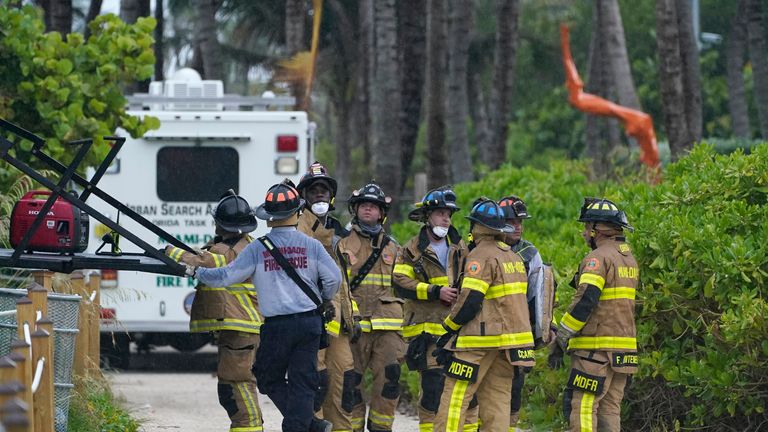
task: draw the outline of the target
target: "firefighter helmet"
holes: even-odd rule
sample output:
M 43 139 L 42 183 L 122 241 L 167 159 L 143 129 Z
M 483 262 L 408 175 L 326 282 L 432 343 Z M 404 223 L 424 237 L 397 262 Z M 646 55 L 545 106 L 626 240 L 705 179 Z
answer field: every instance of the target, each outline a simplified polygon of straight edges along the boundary
M 520 198 L 514 195 L 510 195 L 500 199 L 498 203 L 504 212 L 506 219 L 526 219 L 531 218 L 530 214 L 527 211 L 527 207 L 524 201 Z
M 452 214 L 460 209 L 456 203 L 456 195 L 449 184 L 429 191 L 420 202 L 415 204 L 416 208 L 410 211 L 408 216 L 411 221 L 424 222 L 429 212 L 433 210 L 442 209 L 446 209 L 450 210 Z
M 371 202 L 378 205 L 382 211 L 382 216 L 385 217 L 392 201 L 391 197 L 385 195 L 384 191 L 373 181 L 372 181 L 359 189 L 353 191 L 351 196 L 348 201 L 348 210 L 351 215 L 355 216 L 355 211 L 358 204 L 365 202 Z
M 211 212 L 216 223 L 219 227 L 225 231 L 240 234 L 252 232 L 257 228 L 257 221 L 253 211 L 249 204 L 243 197 L 239 196 L 230 188 L 221 198 L 216 207 Z
M 467 219 L 473 222 L 494 230 L 505 233 L 509 233 L 514 232 L 514 228 L 506 224 L 506 218 L 503 209 L 494 201 L 489 199 L 476 204 L 472 209 Z
M 256 216 L 260 219 L 269 221 L 273 221 L 285 219 L 298 212 L 305 204 L 298 191 L 290 180 L 278 184 L 272 185 L 267 192 L 264 203 L 258 206 L 256 210 Z
M 621 210 L 610 200 L 603 198 L 594 198 L 586 197 L 580 211 L 578 222 L 590 222 L 597 223 L 601 222 L 615 225 L 619 227 L 628 229 L 631 233 L 635 229 L 629 224 L 625 213 Z
M 318 181 L 324 181 L 327 185 L 331 194 L 331 198 L 334 198 L 337 192 L 337 181 L 328 174 L 326 167 L 317 161 L 316 161 L 310 165 L 306 173 L 302 177 L 296 188 L 299 192 L 303 194 L 305 189 L 309 188 L 314 183 Z

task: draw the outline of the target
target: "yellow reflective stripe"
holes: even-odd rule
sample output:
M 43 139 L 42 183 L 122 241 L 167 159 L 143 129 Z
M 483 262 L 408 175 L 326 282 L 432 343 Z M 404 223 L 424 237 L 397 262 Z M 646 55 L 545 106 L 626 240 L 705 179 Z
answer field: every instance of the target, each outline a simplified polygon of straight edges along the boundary
M 527 290 L 527 282 L 516 282 L 512 283 L 508 283 L 489 287 L 484 298 L 489 299 L 497 298 L 509 295 L 522 294 L 526 294 Z
M 561 323 L 569 328 L 575 332 L 580 331 L 584 327 L 585 323 L 576 319 L 568 312 L 566 312 L 561 321 Z
M 471 289 L 482 292 L 484 295 L 489 287 L 488 283 L 480 279 L 471 278 L 469 277 L 464 277 L 462 284 L 462 288 L 466 288 Z
M 465 423 L 464 427 L 463 428 L 463 432 L 477 432 L 479 427 L 479 422 L 474 422 L 476 423 Z
M 416 289 L 417 299 L 422 300 L 426 300 L 428 299 L 429 287 L 431 285 L 421 282 L 420 281 L 417 285 Z
M 361 328 L 363 332 L 370 332 L 372 329 L 372 325 L 370 321 L 366 320 L 361 320 L 360 322 Z
M 594 394 L 582 392 L 582 398 L 580 406 L 580 432 L 593 432 L 593 416 L 592 414 L 594 402 Z
M 407 337 L 406 338 L 420 335 L 423 332 L 434 335 L 439 336 L 446 333 L 445 328 L 439 323 L 421 323 L 403 327 L 403 337 Z
M 377 274 L 368 274 L 361 283 L 361 285 L 365 284 L 366 285 L 387 286 L 391 286 L 391 275 Z
M 433 432 L 434 427 L 434 423 L 430 422 L 428 423 L 420 423 L 419 426 L 419 432 Z
M 212 253 L 211 255 L 214 261 L 215 267 L 222 267 L 226 266 L 227 262 L 226 261 L 226 257 L 223 255 L 218 254 L 214 254 Z
M 400 318 L 375 318 L 370 320 L 372 330 L 401 330 L 402 328 L 403 320 Z
M 261 426 L 255 426 L 253 427 L 233 427 L 229 429 L 229 432 L 263 432 L 263 427 Z
M 509 346 L 532 345 L 534 340 L 532 334 L 529 330 L 529 332 L 513 333 L 491 336 L 477 336 L 459 335 L 456 341 L 456 348 L 496 348 L 504 346 Z
M 596 274 L 588 273 L 584 273 L 580 275 L 579 281 L 579 285 L 586 284 L 590 284 L 602 290 L 605 284 L 605 279 L 601 276 Z
M 597 336 L 596 337 L 582 336 L 572 337 L 569 341 L 568 349 L 598 350 L 605 349 L 610 349 L 637 350 L 637 339 L 633 337 Z
M 385 415 L 372 409 L 369 410 L 368 418 L 371 423 L 383 426 L 387 429 L 391 429 L 392 424 L 394 420 L 394 416 Z
M 181 258 L 184 252 L 184 250 L 180 248 L 174 247 L 172 247 L 171 251 L 169 255 L 169 256 L 177 262 L 180 261 Z
M 397 274 L 401 274 L 406 276 L 412 279 L 416 279 L 416 275 L 413 266 L 406 264 L 396 264 L 393 269 L 393 273 Z
M 636 289 L 629 287 L 616 287 L 612 288 L 604 288 L 600 297 L 600 300 L 605 300 L 624 299 L 635 300 L 636 296 Z
M 347 278 L 350 279 L 351 279 L 351 269 L 347 269 Z
M 247 295 L 241 294 L 234 295 L 241 306 L 245 311 L 249 317 L 252 321 L 259 321 L 254 307 Z
M 458 331 L 461 327 L 462 326 L 458 324 L 453 321 L 450 316 L 449 316 L 445 318 L 444 323 L 447 327 L 455 331 Z
M 451 396 L 448 413 L 446 432 L 459 432 L 459 424 L 461 413 L 461 409 L 468 384 L 468 381 L 462 380 L 455 380 L 455 384 Z
M 229 319 L 220 320 L 212 319 L 210 320 L 196 320 L 190 321 L 190 332 L 204 332 L 226 330 L 241 331 L 251 333 L 260 333 L 261 322 L 256 321 L 252 321 Z
M 331 333 L 339 336 L 341 328 L 341 324 L 337 321 L 329 321 L 325 326 L 326 330 Z
M 352 306 L 353 312 L 358 313 L 359 313 L 359 308 L 357 303 L 353 298 L 352 300 Z
M 258 408 L 255 405 L 251 393 L 247 387 L 247 384 L 242 382 L 234 384 L 235 388 L 237 389 L 246 408 L 248 419 L 249 426 L 255 427 L 259 421 L 259 417 L 257 413 Z
M 449 282 L 447 276 L 440 276 L 438 277 L 430 278 L 429 281 L 430 284 L 438 285 L 447 286 Z
M 362 429 L 364 425 L 364 419 L 360 417 L 356 417 L 351 419 L 352 426 L 354 430 L 362 430 Z

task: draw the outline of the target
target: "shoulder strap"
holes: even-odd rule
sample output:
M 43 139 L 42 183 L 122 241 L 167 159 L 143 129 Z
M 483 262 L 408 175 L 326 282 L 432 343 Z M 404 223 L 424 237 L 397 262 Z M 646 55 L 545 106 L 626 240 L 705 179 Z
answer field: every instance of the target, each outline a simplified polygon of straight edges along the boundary
M 318 296 L 298 274 L 293 266 L 292 267 L 283 254 L 274 245 L 267 236 L 263 236 L 258 239 L 285 272 L 314 303 L 319 307 L 322 303 Z
M 349 284 L 351 290 L 355 290 L 365 278 L 379 258 L 382 252 L 390 241 L 390 237 L 385 234 L 378 248 L 374 248 L 371 254 L 366 261 L 361 267 L 358 272 L 358 273 Z

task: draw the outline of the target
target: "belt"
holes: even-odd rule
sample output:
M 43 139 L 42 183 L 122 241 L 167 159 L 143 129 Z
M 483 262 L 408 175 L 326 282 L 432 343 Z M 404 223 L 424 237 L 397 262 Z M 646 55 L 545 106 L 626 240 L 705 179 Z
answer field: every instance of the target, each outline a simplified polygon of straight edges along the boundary
M 264 321 L 266 322 L 277 321 L 281 321 L 291 319 L 307 317 L 316 316 L 320 315 L 319 309 L 313 309 L 313 310 L 291 314 L 277 315 L 269 317 L 265 317 Z

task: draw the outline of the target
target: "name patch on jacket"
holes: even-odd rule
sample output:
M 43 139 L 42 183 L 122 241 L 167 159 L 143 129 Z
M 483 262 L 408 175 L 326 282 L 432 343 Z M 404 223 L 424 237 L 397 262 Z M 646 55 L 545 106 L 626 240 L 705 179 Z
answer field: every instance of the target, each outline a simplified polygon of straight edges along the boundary
M 594 394 L 598 394 L 602 393 L 604 383 L 606 378 L 588 374 L 584 372 L 574 369 L 572 369 L 568 382 L 568 387 L 578 389 L 582 391 Z
M 611 361 L 613 367 L 637 367 L 639 363 L 638 359 L 638 355 L 635 353 L 617 353 L 613 352 L 615 353 L 611 353 Z
M 508 350 L 510 360 L 513 364 L 515 362 L 526 361 L 534 361 L 534 350 L 525 348 L 513 348 Z
M 502 263 L 504 270 L 504 272 L 509 274 L 514 273 L 521 273 L 525 274 L 526 272 L 525 268 L 524 263 L 520 261 L 514 262 L 506 262 Z
M 477 379 L 479 371 L 479 365 L 453 358 L 446 368 L 446 375 L 454 378 L 460 380 L 475 382 Z

